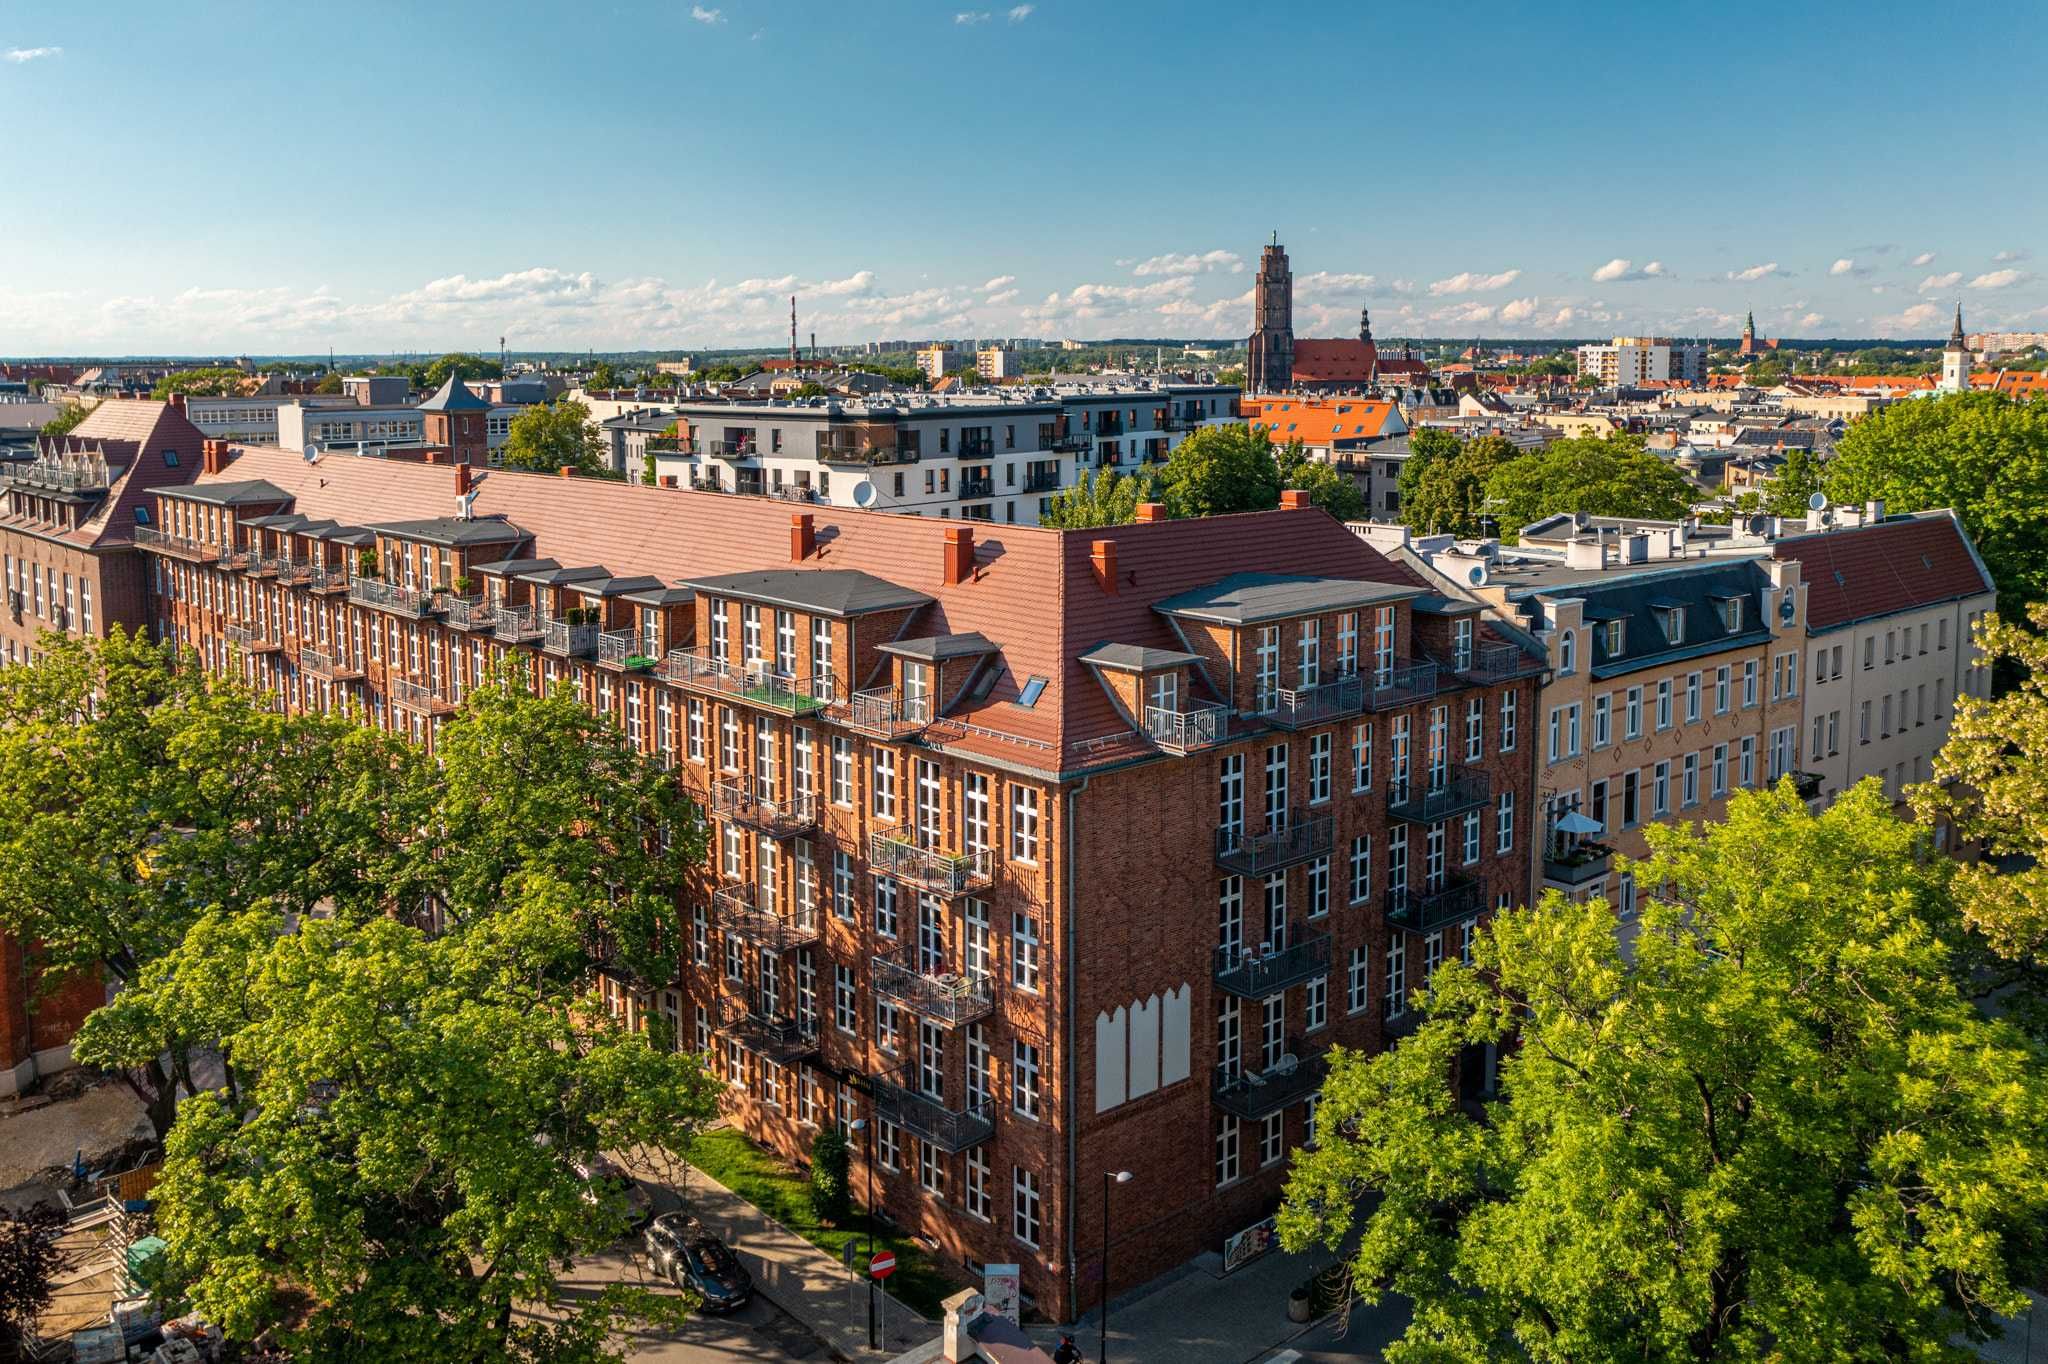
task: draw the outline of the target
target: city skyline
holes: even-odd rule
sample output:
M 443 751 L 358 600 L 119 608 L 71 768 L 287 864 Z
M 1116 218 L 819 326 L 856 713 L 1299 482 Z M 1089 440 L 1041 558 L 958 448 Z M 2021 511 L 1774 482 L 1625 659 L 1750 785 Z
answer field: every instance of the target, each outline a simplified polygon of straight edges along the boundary
M 1333 12 L 1287 27 L 1232 7 L 1128 5 L 1106 14 L 1051 0 L 986 9 L 921 4 L 792 20 L 767 4 L 614 5 L 569 26 L 539 7 L 456 5 L 422 16 L 372 6 L 344 26 L 319 13 L 115 6 L 63 15 L 0 7 L 0 113 L 43 208 L 14 215 L 0 285 L 0 354 L 383 352 L 508 344 L 515 350 L 715 348 L 786 341 L 789 294 L 821 346 L 924 336 L 1243 337 L 1258 249 L 1276 229 L 1294 262 L 1299 334 L 1349 336 L 1366 305 L 1378 336 L 1579 338 L 1619 332 L 1732 337 L 1752 309 L 1761 335 L 1938 338 L 1958 297 L 1972 331 L 2048 326 L 2047 189 L 2013 173 L 2000 128 L 2021 128 L 2038 39 L 1959 47 L 1940 14 L 1908 5 L 1643 15 L 1608 5 L 1540 19 L 1501 10 L 1452 35 L 1422 15 Z M 1357 55 L 1305 80 L 1303 51 Z M 1570 78 L 1584 69 L 1617 73 L 1599 89 Z

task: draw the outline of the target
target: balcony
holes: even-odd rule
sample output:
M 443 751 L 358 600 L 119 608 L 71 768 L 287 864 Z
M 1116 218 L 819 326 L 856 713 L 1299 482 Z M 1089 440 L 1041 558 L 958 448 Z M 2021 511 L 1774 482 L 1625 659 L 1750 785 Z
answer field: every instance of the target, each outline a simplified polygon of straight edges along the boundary
M 907 1071 L 897 1071 L 876 1077 L 872 1082 L 876 1117 L 954 1154 L 988 1139 L 994 1133 L 993 1104 L 985 1099 L 964 1108 L 949 1108 L 944 1100 L 923 1094 L 906 1085 Z
M 787 678 L 758 664 L 751 667 L 706 654 L 672 649 L 659 666 L 658 677 L 672 684 L 707 690 L 794 715 L 809 714 L 833 703 L 836 696 L 836 679 L 830 674 L 815 675 L 808 679 Z
M 1146 707 L 1144 718 L 1147 733 L 1163 750 L 1182 755 L 1212 746 L 1222 741 L 1227 733 L 1229 712 L 1222 705 L 1205 705 L 1186 710 Z
M 1399 660 L 1387 668 L 1364 675 L 1364 703 L 1366 708 L 1375 711 L 1391 709 L 1430 698 L 1438 691 L 1438 670 L 1434 662 Z
M 1411 932 L 1426 933 L 1456 922 L 1474 917 L 1484 909 L 1482 886 L 1477 881 L 1460 878 L 1449 880 L 1438 890 L 1392 889 L 1387 894 L 1387 915 L 1390 923 Z
M 393 705 L 436 716 L 454 713 L 458 708 L 457 704 L 441 695 L 434 687 L 404 678 L 391 678 L 388 684 L 388 695 Z
M 596 651 L 599 628 L 595 622 L 572 622 L 564 620 L 548 620 L 543 624 L 542 647 L 545 652 L 561 656 L 575 658 L 592 657 Z
M 311 560 L 282 557 L 273 561 L 278 582 L 286 584 L 303 585 L 310 583 L 314 576 L 321 571 L 319 566 Z
M 819 433 L 816 446 L 816 457 L 821 463 L 834 464 L 884 465 L 913 462 L 918 459 L 918 449 L 902 447 L 895 439 L 867 442 L 843 439 L 829 439 L 825 433 Z
M 1292 819 L 1282 826 L 1249 836 L 1240 829 L 1224 827 L 1216 830 L 1215 861 L 1220 868 L 1246 876 L 1262 876 L 1330 853 L 1333 845 L 1333 820 L 1330 815 Z
M 832 717 L 848 727 L 886 739 L 900 738 L 924 729 L 932 719 L 932 706 L 929 696 L 903 694 L 892 688 L 885 687 L 854 693 L 844 705 L 835 707 Z
M 349 574 L 344 566 L 336 565 L 328 567 L 315 566 L 304 580 L 304 585 L 315 594 L 346 591 L 349 581 Z
M 545 624 L 537 608 L 531 605 L 509 607 L 501 606 L 494 611 L 492 622 L 494 638 L 504 642 L 528 642 L 542 638 Z
M 112 474 L 103 459 L 88 457 L 39 458 L 32 462 L 11 464 L 4 469 L 4 476 L 8 481 L 31 488 L 65 492 L 83 492 L 103 490 L 110 486 Z
M 298 665 L 302 673 L 336 682 L 348 682 L 360 680 L 364 676 L 362 668 L 353 664 L 345 657 L 310 647 L 302 647 L 299 654 Z
M 266 654 L 279 652 L 282 646 L 279 642 L 271 639 L 259 628 L 242 625 L 228 625 L 225 631 L 227 642 L 245 654 Z
M 1574 889 L 1603 880 L 1611 872 L 1613 851 L 1605 845 L 1590 842 L 1581 844 L 1571 850 L 1545 854 L 1543 861 L 1543 879 L 1546 884 L 1566 889 Z
M 921 847 L 903 837 L 874 832 L 870 837 L 869 856 L 871 871 L 892 877 L 912 888 L 948 898 L 985 891 L 993 882 L 992 858 L 987 851 L 952 854 Z
M 425 618 L 432 609 L 433 597 L 431 593 L 398 586 L 376 578 L 357 576 L 350 581 L 348 591 L 350 602 L 415 619 Z
M 820 929 L 815 907 L 786 916 L 779 914 L 770 900 L 758 887 L 750 883 L 734 882 L 722 886 L 713 893 L 713 913 L 722 929 L 767 950 L 779 953 L 817 941 Z
M 992 476 L 972 478 L 963 477 L 959 483 L 957 496 L 961 500 L 970 500 L 992 498 L 995 494 L 995 485 Z
M 640 671 L 654 668 L 658 658 L 644 646 L 640 637 L 634 630 L 602 632 L 597 640 L 597 658 L 600 665 L 630 671 Z
M 1169 411 L 1157 423 L 1159 429 L 1167 431 L 1191 431 L 1203 425 L 1206 419 L 1202 413 L 1196 412 L 1173 413 Z
M 709 442 L 709 453 L 714 457 L 724 459 L 740 459 L 753 458 L 759 453 L 757 445 L 753 437 L 734 439 L 716 439 Z
M 281 560 L 278 556 L 266 555 L 255 549 L 242 558 L 240 565 L 250 577 L 260 578 L 275 577 Z
M 1062 487 L 1061 475 L 1057 469 L 1052 470 L 1027 470 L 1023 482 L 1021 491 L 1025 494 L 1034 494 L 1056 492 Z
M 925 974 L 890 958 L 879 956 L 872 959 L 871 980 L 876 996 L 896 1002 L 927 1019 L 951 1027 L 971 1023 L 992 1013 L 995 1004 L 992 983 L 988 977 L 974 977 L 951 973 Z
M 1485 772 L 1451 767 L 1436 782 L 1389 783 L 1387 809 L 1390 818 L 1418 824 L 1435 824 L 1462 813 L 1489 805 L 1491 797 L 1489 776 Z
M 1285 988 L 1328 974 L 1332 961 L 1331 940 L 1327 933 L 1304 937 L 1281 949 L 1267 950 L 1220 947 L 1215 950 L 1213 977 L 1218 990 L 1243 999 L 1263 999 L 1282 992 Z
M 1814 802 L 1820 798 L 1825 778 L 1823 774 L 1792 771 L 1786 774 L 1793 780 L 1796 793 L 1803 801 Z
M 1212 1103 L 1218 1108 L 1243 1120 L 1259 1120 L 1307 1099 L 1319 1090 L 1329 1068 L 1326 1049 L 1303 1055 L 1296 1048 L 1303 1046 L 1299 1039 L 1290 1039 L 1290 1050 L 1262 1072 L 1251 1072 L 1228 1066 L 1218 1066 L 1212 1077 Z
M 1096 416 L 1094 434 L 1100 437 L 1114 437 L 1124 435 L 1125 423 L 1121 413 L 1099 412 Z
M 782 800 L 768 799 L 769 782 L 744 780 L 717 783 L 712 792 L 712 807 L 715 813 L 765 836 L 777 840 L 805 836 L 814 831 L 817 824 L 816 804 L 811 796 L 795 796 Z
M 1095 439 L 1093 432 L 1079 431 L 1057 436 L 1050 442 L 1047 448 L 1056 452 L 1073 453 L 1082 453 L 1092 451 Z
M 755 996 L 727 995 L 721 998 L 720 1028 L 741 1042 L 748 1050 L 786 1065 L 814 1053 L 818 1044 L 815 1024 L 807 1024 L 794 1017 L 770 1009 L 765 1001 Z
M 446 595 L 439 598 L 437 604 L 449 628 L 465 631 L 492 628 L 496 610 L 480 597 Z
M 140 548 L 151 550 L 187 561 L 203 563 L 215 563 L 223 561 L 223 550 L 217 545 L 171 534 L 160 530 L 138 526 L 133 530 L 134 543 Z
M 644 444 L 644 449 L 647 453 L 660 454 L 685 454 L 694 455 L 698 452 L 693 442 L 677 436 L 665 435 L 655 435 L 647 438 Z
M 1364 705 L 1365 680 L 1357 676 L 1331 679 L 1306 688 L 1277 690 L 1261 713 L 1266 720 L 1279 727 L 1294 730 L 1358 714 Z
M 1536 666 L 1520 648 L 1511 644 L 1487 644 L 1476 647 L 1462 663 L 1455 657 L 1448 670 L 1461 679 L 1480 684 L 1492 684 L 1536 672 Z

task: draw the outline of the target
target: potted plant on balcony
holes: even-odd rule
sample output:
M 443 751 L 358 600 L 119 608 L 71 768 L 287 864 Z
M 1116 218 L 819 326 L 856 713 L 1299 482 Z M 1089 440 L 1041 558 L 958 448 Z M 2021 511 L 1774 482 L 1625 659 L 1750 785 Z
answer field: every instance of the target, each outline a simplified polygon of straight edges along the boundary
M 454 577 L 452 584 L 452 590 L 457 594 L 465 597 L 470 595 L 473 581 L 466 575 Z
M 355 576 L 360 578 L 375 579 L 381 576 L 375 551 L 369 548 L 358 549 L 356 559 Z

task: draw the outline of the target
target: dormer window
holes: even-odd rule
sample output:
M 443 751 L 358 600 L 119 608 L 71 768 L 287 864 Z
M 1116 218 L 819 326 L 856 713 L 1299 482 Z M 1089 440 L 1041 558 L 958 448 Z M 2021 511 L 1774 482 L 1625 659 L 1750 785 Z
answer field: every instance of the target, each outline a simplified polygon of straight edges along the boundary
M 1625 647 L 1626 633 L 1626 622 L 1620 618 L 1606 622 L 1603 627 L 1605 651 L 1609 658 L 1621 657 Z
M 1179 711 L 1180 679 L 1178 672 L 1169 671 L 1150 674 L 1146 680 L 1146 704 L 1148 708 L 1169 712 Z
M 1738 633 L 1742 627 L 1742 604 L 1740 598 L 1732 597 L 1721 602 L 1723 620 L 1727 633 L 1732 634 Z
M 162 454 L 163 462 L 166 467 L 179 467 L 179 455 L 175 449 L 165 449 Z
M 1576 668 L 1576 632 L 1567 628 L 1560 636 L 1558 673 L 1562 674 L 1572 674 Z
M 1660 611 L 1661 623 L 1668 644 L 1674 646 L 1683 644 L 1685 637 L 1685 610 L 1683 606 L 1671 606 Z

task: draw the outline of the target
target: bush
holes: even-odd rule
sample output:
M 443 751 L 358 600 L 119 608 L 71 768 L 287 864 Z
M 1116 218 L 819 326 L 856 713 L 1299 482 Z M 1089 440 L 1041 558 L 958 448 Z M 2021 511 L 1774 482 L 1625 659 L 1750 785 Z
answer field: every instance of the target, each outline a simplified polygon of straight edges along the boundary
M 839 1226 L 849 1220 L 851 1213 L 849 1178 L 849 1150 L 845 1137 L 834 1129 L 827 1128 L 820 1131 L 813 1140 L 811 1151 L 810 1194 L 813 1212 L 823 1222 Z

